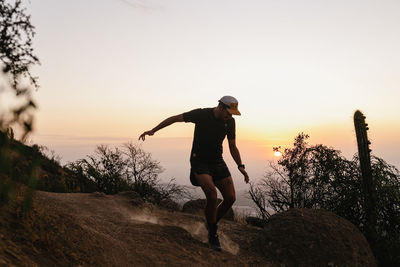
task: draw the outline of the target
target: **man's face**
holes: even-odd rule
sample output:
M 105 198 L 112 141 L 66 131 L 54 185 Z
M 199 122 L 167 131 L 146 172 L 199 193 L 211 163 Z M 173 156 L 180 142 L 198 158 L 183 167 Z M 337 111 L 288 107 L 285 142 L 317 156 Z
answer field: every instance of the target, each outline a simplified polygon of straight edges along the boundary
M 230 120 L 228 119 L 232 118 L 232 114 L 229 112 L 227 108 L 222 108 L 222 119 L 225 121 Z

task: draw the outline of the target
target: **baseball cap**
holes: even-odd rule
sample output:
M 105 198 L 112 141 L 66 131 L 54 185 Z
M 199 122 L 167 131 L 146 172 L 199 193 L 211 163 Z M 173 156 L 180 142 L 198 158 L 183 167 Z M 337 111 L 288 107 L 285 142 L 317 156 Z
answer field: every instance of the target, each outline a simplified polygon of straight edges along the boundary
M 223 104 L 231 114 L 236 115 L 241 115 L 241 114 L 238 109 L 238 103 L 237 99 L 231 96 L 224 96 L 218 101 Z

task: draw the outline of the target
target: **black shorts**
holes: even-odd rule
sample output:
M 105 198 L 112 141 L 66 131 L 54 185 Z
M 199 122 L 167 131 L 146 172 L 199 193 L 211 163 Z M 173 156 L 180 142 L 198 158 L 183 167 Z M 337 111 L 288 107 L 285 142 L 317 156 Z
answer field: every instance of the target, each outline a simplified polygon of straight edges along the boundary
M 195 186 L 199 186 L 199 185 L 196 178 L 194 173 L 199 174 L 209 174 L 212 178 L 214 182 L 220 180 L 224 179 L 231 176 L 230 172 L 225 162 L 222 160 L 218 162 L 209 163 L 197 161 L 195 160 L 191 160 L 190 163 L 191 163 L 190 178 L 191 183 Z

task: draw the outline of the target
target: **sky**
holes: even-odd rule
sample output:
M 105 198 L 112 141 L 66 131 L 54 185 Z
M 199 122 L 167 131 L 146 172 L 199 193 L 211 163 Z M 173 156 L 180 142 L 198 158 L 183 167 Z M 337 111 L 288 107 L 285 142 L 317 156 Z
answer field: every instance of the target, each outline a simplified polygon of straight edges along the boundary
M 158 132 L 143 143 L 137 140 L 141 133 L 154 127 L 165 118 L 200 107 L 214 107 L 222 95 L 231 95 L 237 98 L 242 116 L 236 117 L 237 133 L 237 144 L 252 181 L 261 178 L 271 160 L 276 160 L 271 149 L 275 146 L 290 147 L 299 132 L 310 134 L 310 144 L 323 144 L 339 150 L 349 159 L 357 150 L 353 120 L 353 113 L 358 109 L 363 112 L 370 129 L 368 133 L 373 154 L 400 168 L 400 110 L 399 106 L 400 90 L 400 1 L 340 0 L 335 1 L 313 0 L 295 1 L 245 0 L 162 0 L 29 0 L 24 2 L 36 31 L 33 47 L 42 64 L 33 68 L 32 72 L 39 77 L 40 88 L 33 94 L 40 108 L 36 111 L 35 129 L 29 142 L 45 145 L 61 157 L 63 164 L 92 154 L 98 144 L 119 145 L 126 142 L 140 143 L 165 169 L 164 178 L 175 177 L 179 183 L 188 184 L 189 156 L 194 125 L 185 123 L 175 124 Z M 238 188 L 246 188 L 243 180 L 225 146 L 224 155 Z

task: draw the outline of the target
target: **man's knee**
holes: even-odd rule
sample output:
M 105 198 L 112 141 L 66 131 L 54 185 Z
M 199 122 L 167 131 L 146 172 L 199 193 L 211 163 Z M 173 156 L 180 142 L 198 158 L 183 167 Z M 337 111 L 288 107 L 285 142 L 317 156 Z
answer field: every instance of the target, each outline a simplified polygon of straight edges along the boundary
M 225 201 L 227 205 L 232 206 L 236 200 L 236 198 L 235 194 L 231 194 L 233 195 L 229 195 L 224 198 L 224 203 Z
M 209 190 L 204 194 L 206 195 L 207 203 L 214 204 L 218 203 L 217 202 L 217 191 L 215 190 Z

